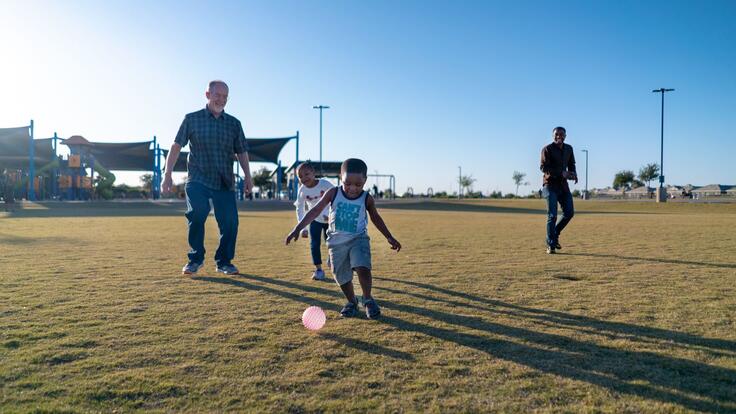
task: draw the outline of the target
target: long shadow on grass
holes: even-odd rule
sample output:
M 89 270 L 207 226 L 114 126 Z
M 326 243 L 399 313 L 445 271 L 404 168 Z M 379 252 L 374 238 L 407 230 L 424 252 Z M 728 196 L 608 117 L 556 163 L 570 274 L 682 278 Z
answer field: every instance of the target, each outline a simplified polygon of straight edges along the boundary
M 644 338 L 657 341 L 665 341 L 670 344 L 698 347 L 705 350 L 726 352 L 717 354 L 736 357 L 736 341 L 732 341 L 714 338 L 706 338 L 690 334 L 668 330 L 624 323 L 606 321 L 598 319 L 561 312 L 521 306 L 440 287 L 425 283 L 385 277 L 373 277 L 377 280 L 383 280 L 424 289 L 449 296 L 467 300 L 471 303 L 453 301 L 445 298 L 438 298 L 413 292 L 410 294 L 425 299 L 463 307 L 469 307 L 487 311 L 491 306 L 501 309 L 493 309 L 493 313 L 507 313 L 512 316 L 543 321 L 579 329 L 588 329 L 601 335 L 607 335 L 613 338 L 625 337 L 630 340 L 635 340 Z M 406 293 L 406 290 L 393 290 L 379 285 L 376 289 L 389 290 L 398 293 Z
M 580 256 L 603 258 L 611 258 L 629 260 L 673 264 L 690 265 L 701 266 L 736 269 L 736 264 L 730 263 L 712 263 L 671 259 L 655 258 L 649 258 L 629 256 L 625 256 L 608 254 L 586 253 L 570 253 L 560 252 L 561 255 Z
M 15 210 L 6 214 L 8 218 L 67 217 L 111 217 L 144 216 L 170 216 L 183 215 L 187 206 L 180 202 L 157 202 L 140 200 L 142 201 L 104 201 L 82 202 L 41 202 L 30 204 L 19 204 Z
M 425 201 L 407 202 L 394 202 L 380 203 L 377 208 L 382 209 L 413 210 L 441 211 L 466 212 L 503 213 L 524 214 L 547 215 L 546 207 L 534 208 L 480 204 L 458 202 L 436 201 L 423 200 Z M 632 211 L 581 211 L 577 210 L 575 214 L 651 214 L 650 212 Z
M 72 245 L 78 245 L 79 241 L 73 238 L 65 237 L 28 237 L 12 235 L 0 233 L 0 243 L 11 245 L 29 245 L 45 243 L 58 243 Z
M 381 322 L 400 329 L 418 333 L 478 350 L 495 357 L 510 361 L 544 372 L 592 384 L 618 392 L 681 405 L 689 409 L 713 412 L 736 411 L 736 370 L 714 366 L 646 351 L 625 350 L 574 339 L 567 336 L 536 331 L 490 322 L 479 316 L 467 316 L 390 301 L 381 300 L 387 310 L 395 310 L 430 319 L 454 326 L 479 332 L 469 333 L 417 323 L 415 316 L 410 321 L 388 316 L 382 317 Z M 561 321 L 576 321 L 591 329 L 601 326 L 632 333 L 647 332 L 648 328 L 618 323 L 611 324 L 568 314 L 531 309 L 494 301 L 493 306 L 519 310 L 519 319 L 530 318 L 528 314 L 547 315 Z M 267 284 L 319 294 L 334 296 L 336 291 L 287 281 L 250 275 L 246 277 Z M 326 308 L 334 305 L 281 290 L 243 283 L 244 287 L 263 291 L 305 303 L 322 303 Z M 676 337 L 678 333 L 655 329 L 655 337 L 666 333 Z M 443 289 L 444 293 L 450 292 L 468 299 L 475 296 Z M 487 307 L 485 317 L 492 317 L 495 309 Z M 398 281 L 396 279 L 376 278 L 380 280 Z M 730 344 L 729 350 L 736 349 L 727 341 L 721 342 Z M 411 292 L 401 292 L 414 297 Z
M 253 284 L 240 280 L 218 277 L 204 277 L 194 277 L 191 279 L 196 280 L 229 285 L 251 290 L 260 291 L 275 295 L 306 304 L 319 306 L 325 309 L 329 309 L 333 308 L 336 312 L 340 309 L 337 298 L 342 296 L 333 290 L 318 288 L 311 289 L 314 293 L 325 294 L 336 298 L 335 302 L 329 302 L 302 295 L 258 285 Z M 373 354 L 386 356 L 392 358 L 413 361 L 414 357 L 410 354 L 388 348 L 372 343 L 365 342 L 357 339 L 341 337 L 335 334 L 327 333 L 319 333 L 324 338 L 339 343 L 357 350 Z M 263 281 L 271 281 L 271 279 L 250 275 L 241 275 L 246 279 L 253 279 Z M 296 288 L 304 288 L 300 285 L 296 285 Z
M 135 217 L 158 216 L 183 216 L 186 210 L 186 204 L 182 201 L 142 201 L 103 201 L 81 202 L 40 202 L 32 204 L 18 204 L 15 210 L 6 213 L 7 218 L 70 217 Z M 238 202 L 238 209 L 240 213 L 260 211 L 275 211 L 292 210 L 294 205 L 278 200 L 251 201 Z

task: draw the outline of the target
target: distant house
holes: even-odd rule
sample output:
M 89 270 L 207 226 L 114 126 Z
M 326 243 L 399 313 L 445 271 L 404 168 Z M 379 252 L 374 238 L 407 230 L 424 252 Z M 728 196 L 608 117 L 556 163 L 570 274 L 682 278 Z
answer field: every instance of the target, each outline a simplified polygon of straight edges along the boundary
M 666 186 L 666 190 L 668 197 L 673 198 L 684 198 L 689 197 L 689 190 L 686 190 L 686 188 L 682 186 L 672 185 Z
M 692 190 L 691 193 L 698 198 L 714 197 L 718 197 L 726 195 L 726 191 L 732 188 L 734 186 L 716 184 L 712 184 L 701 187 Z
M 620 198 L 624 196 L 624 192 L 623 189 L 616 190 L 616 189 L 609 187 L 601 189 L 593 189 L 591 192 L 592 195 L 596 197 L 609 198 Z
M 732 185 L 729 189 L 726 190 L 726 194 L 727 196 L 736 197 L 736 185 Z
M 631 190 L 625 193 L 628 198 L 640 199 L 644 199 L 653 198 L 655 189 L 647 186 L 641 186 Z

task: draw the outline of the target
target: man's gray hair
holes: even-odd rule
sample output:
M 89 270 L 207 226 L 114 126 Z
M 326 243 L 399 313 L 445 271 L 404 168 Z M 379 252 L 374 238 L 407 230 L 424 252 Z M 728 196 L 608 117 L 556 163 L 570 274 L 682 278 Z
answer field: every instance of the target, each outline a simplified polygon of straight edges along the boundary
M 209 83 L 206 91 L 209 92 L 215 85 L 220 84 L 224 86 L 225 86 L 225 88 L 229 89 L 228 85 L 225 82 L 221 80 L 213 80 L 209 82 Z

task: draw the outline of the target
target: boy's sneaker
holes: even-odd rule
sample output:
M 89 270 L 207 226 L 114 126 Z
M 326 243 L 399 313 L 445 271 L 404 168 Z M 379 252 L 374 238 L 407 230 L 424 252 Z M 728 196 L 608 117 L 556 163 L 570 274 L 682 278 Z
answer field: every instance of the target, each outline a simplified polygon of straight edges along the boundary
M 365 300 L 363 304 L 365 308 L 366 317 L 369 319 L 373 319 L 378 317 L 381 315 L 381 311 L 375 300 L 371 298 L 372 299 Z
M 318 269 L 314 271 L 312 275 L 312 279 L 316 281 L 324 281 L 325 279 L 325 274 L 323 270 L 322 269 Z
M 193 275 L 197 273 L 199 269 L 203 266 L 203 263 L 188 262 L 183 268 L 182 271 L 183 276 L 184 275 Z
M 553 246 L 548 246 L 546 252 L 548 254 L 555 254 L 555 247 Z
M 231 264 L 224 264 L 222 265 L 217 265 L 216 268 L 216 272 L 218 273 L 222 273 L 228 275 L 238 275 L 239 273 L 238 268 Z
M 357 303 L 351 302 L 347 302 L 341 310 L 340 312 L 340 316 L 345 318 L 354 317 L 358 315 L 358 308 Z

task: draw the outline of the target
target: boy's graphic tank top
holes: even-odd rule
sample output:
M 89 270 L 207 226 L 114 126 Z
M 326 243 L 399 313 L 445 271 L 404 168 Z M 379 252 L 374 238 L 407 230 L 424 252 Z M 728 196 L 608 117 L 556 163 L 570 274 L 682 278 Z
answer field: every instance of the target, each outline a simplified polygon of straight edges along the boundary
M 338 186 L 335 197 L 330 206 L 329 214 L 328 243 L 333 245 L 347 242 L 367 233 L 367 222 L 366 199 L 368 194 L 365 190 L 355 199 L 348 199 L 341 186 Z

